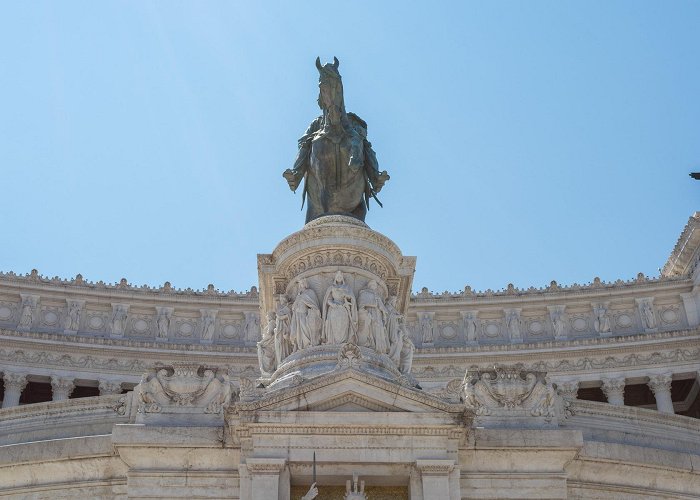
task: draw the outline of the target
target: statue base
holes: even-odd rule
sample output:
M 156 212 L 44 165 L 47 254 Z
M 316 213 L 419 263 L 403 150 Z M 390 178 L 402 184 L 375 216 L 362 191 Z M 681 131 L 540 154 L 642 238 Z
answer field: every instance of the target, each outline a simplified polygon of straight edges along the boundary
M 261 377 L 256 382 L 269 390 L 276 390 L 295 386 L 305 381 L 349 368 L 353 368 L 408 387 L 418 387 L 418 383 L 412 375 L 400 373 L 394 362 L 386 355 L 378 353 L 371 348 L 361 347 L 351 343 L 347 343 L 340 345 L 320 345 L 297 351 L 286 358 L 277 370 L 269 377 Z

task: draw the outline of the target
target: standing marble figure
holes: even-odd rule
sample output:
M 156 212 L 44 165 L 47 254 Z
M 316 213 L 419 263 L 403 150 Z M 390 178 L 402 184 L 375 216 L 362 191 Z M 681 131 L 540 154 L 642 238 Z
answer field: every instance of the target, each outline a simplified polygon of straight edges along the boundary
M 313 290 L 309 288 L 305 279 L 301 278 L 297 283 L 298 287 L 297 296 L 294 301 L 292 307 L 291 328 L 291 337 L 299 349 L 303 349 L 320 344 L 320 333 L 322 325 L 320 310 L 316 294 Z
M 371 144 L 367 139 L 367 124 L 359 116 L 345 111 L 342 80 L 338 71 L 339 61 L 335 57 L 333 63 L 321 64 L 318 57 L 315 64 L 319 72 L 319 94 L 318 103 L 324 114 L 313 121 L 299 142 L 299 151 L 292 169 L 287 169 L 283 174 L 293 192 L 297 190 L 302 178 L 304 182 L 302 205 L 307 201 L 306 223 L 325 215 L 348 215 L 364 221 L 371 197 L 381 205 L 376 197 L 389 177 L 386 171 L 379 172 L 377 159 Z
M 346 342 L 356 342 L 358 318 L 357 306 L 354 294 L 351 288 L 345 284 L 344 277 L 340 270 L 336 274 L 333 282 L 329 287 L 324 297 L 323 306 L 323 316 L 324 322 L 322 336 L 322 341 L 329 344 L 342 344 Z
M 358 300 L 361 316 L 365 316 L 365 320 L 361 322 L 361 326 L 358 332 L 358 344 L 373 347 L 379 353 L 386 354 L 389 350 L 389 344 L 385 327 L 386 320 L 388 312 L 378 292 L 378 285 L 376 281 L 371 280 L 366 288 L 360 291 Z

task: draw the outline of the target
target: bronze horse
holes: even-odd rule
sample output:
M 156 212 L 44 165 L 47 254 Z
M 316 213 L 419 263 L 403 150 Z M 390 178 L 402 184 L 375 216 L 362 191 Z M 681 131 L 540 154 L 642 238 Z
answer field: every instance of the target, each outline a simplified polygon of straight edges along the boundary
M 293 192 L 304 178 L 303 205 L 308 198 L 306 223 L 325 215 L 348 215 L 364 221 L 369 205 L 369 199 L 373 198 L 381 205 L 376 196 L 390 176 L 385 171 L 379 172 L 376 156 L 367 137 L 367 123 L 353 113 L 345 113 L 342 80 L 338 71 L 339 61 L 335 57 L 333 63 L 321 64 L 318 57 L 315 64 L 319 72 L 319 93 L 318 104 L 324 113 L 313 121 L 299 142 L 299 150 L 293 169 L 287 169 L 283 174 Z

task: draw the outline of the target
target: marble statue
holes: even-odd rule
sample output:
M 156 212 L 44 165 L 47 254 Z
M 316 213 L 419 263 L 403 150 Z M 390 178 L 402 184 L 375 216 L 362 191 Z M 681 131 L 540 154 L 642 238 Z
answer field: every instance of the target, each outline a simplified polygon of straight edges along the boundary
M 324 321 L 322 335 L 322 341 L 328 344 L 342 344 L 348 342 L 356 342 L 358 322 L 358 317 L 356 300 L 352 290 L 344 281 L 344 277 L 342 272 L 338 270 L 333 281 L 326 292 L 323 303 L 323 317 Z
M 79 302 L 75 301 L 71 301 L 69 306 L 69 310 L 65 322 L 65 330 L 77 331 L 79 327 L 80 318 L 81 312 L 81 306 Z
M 292 305 L 291 327 L 290 328 L 291 337 L 298 349 L 304 349 L 311 346 L 315 346 L 321 344 L 321 334 L 322 322 L 320 310 L 316 293 L 308 287 L 306 280 L 302 278 L 298 280 L 297 295 Z
M 112 316 L 112 320 L 111 333 L 115 335 L 123 335 L 126 327 L 127 312 L 124 306 L 119 305 L 115 308 Z
M 564 337 L 566 333 L 566 324 L 564 318 L 564 312 L 557 310 L 551 313 L 551 320 L 554 332 L 556 338 Z
M 653 310 L 649 301 L 645 300 L 642 304 L 642 309 L 644 325 L 645 329 L 651 330 L 656 328 L 656 319 Z
M 32 304 L 27 300 L 22 307 L 21 317 L 18 326 L 23 327 L 30 327 L 32 323 L 33 319 L 33 308 Z
M 315 482 L 313 483 L 310 488 L 308 492 L 303 496 L 302 496 L 300 500 L 313 500 L 317 497 L 319 492 Z
M 398 368 L 401 373 L 406 374 L 410 373 L 412 368 L 413 354 L 415 350 L 415 346 L 411 340 L 408 334 L 402 328 L 402 338 L 399 364 Z
M 426 344 L 430 344 L 434 341 L 432 318 L 430 313 L 424 313 L 420 315 L 419 327 L 421 334 L 421 341 Z
M 272 374 L 275 370 L 277 366 L 277 356 L 275 346 L 275 339 L 274 332 L 276 325 L 276 314 L 273 310 L 267 313 L 267 322 L 266 326 L 262 331 L 262 339 L 257 344 L 257 348 L 260 370 L 264 374 Z
M 207 311 L 203 319 L 203 325 L 202 330 L 201 339 L 209 341 L 213 339 L 215 328 L 215 316 L 213 312 Z
M 521 339 L 520 324 L 520 319 L 518 313 L 515 311 L 509 311 L 507 318 L 507 326 L 509 334 L 511 339 Z
M 245 340 L 251 342 L 255 342 L 258 338 L 260 334 L 260 325 L 259 316 L 257 312 L 244 312 L 245 322 L 243 330 L 244 330 L 244 336 Z
M 594 313 L 595 317 L 594 322 L 594 327 L 596 332 L 601 333 L 606 333 L 611 331 L 611 325 L 610 318 L 605 305 L 603 304 L 598 304 L 595 308 Z
M 374 279 L 368 283 L 367 287 L 359 292 L 358 303 L 358 313 L 362 320 L 358 329 L 357 340 L 357 344 L 369 347 L 373 347 L 376 351 L 382 354 L 388 353 L 389 349 L 389 344 L 387 334 L 385 327 L 388 312 L 378 292 L 378 284 Z
M 474 342 L 477 340 L 477 336 L 478 324 L 476 320 L 476 316 L 474 312 L 469 312 L 464 315 L 465 338 L 468 343 Z
M 290 318 L 291 312 L 288 303 L 288 298 L 284 295 L 280 295 L 279 300 L 279 304 L 276 311 L 276 320 L 274 332 L 276 358 L 277 366 L 281 365 L 284 359 L 296 350 L 296 342 L 291 338 L 290 331 Z
M 319 72 L 319 94 L 318 103 L 324 114 L 313 121 L 299 142 L 299 151 L 292 169 L 287 169 L 283 174 L 293 192 L 304 179 L 302 203 L 307 202 L 306 223 L 324 215 L 339 214 L 348 215 L 364 221 L 371 197 L 380 204 L 376 197 L 389 177 L 386 171 L 379 172 L 376 156 L 367 137 L 367 125 L 359 116 L 345 111 L 342 80 L 338 71 L 339 61 L 335 57 L 333 63 L 321 64 L 318 57 L 315 64 Z
M 156 323 L 157 323 L 157 336 L 160 338 L 168 338 L 168 335 L 170 323 L 170 311 L 166 309 L 161 309 L 158 315 Z
M 396 349 L 401 342 L 401 332 L 403 320 L 403 315 L 397 310 L 397 296 L 391 295 L 387 301 L 386 306 L 386 333 L 389 347 L 388 354 L 396 361 L 398 366 L 398 359 L 396 359 L 396 351 L 401 349 Z

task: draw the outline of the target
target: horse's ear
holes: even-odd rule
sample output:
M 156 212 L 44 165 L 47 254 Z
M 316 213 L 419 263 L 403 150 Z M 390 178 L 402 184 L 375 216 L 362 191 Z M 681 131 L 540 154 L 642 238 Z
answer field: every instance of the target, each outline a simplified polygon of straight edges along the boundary
M 334 55 L 334 63 L 333 65 L 336 70 L 338 69 L 339 65 L 339 60 Z
M 320 57 L 317 57 L 315 63 L 318 70 L 320 71 L 322 70 L 322 66 L 320 61 Z

